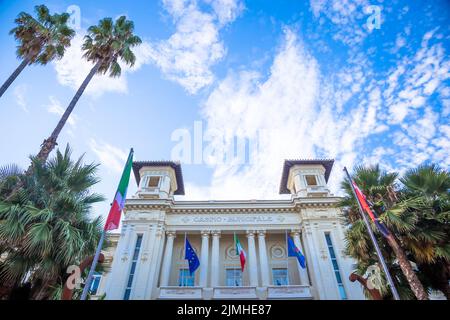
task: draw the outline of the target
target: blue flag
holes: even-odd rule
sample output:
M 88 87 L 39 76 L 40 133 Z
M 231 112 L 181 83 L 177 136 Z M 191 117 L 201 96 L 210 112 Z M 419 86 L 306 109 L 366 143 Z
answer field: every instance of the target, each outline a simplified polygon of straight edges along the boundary
M 200 265 L 200 262 L 194 250 L 186 237 L 185 244 L 185 259 L 188 260 L 190 274 L 192 275 Z
M 292 257 L 296 257 L 299 263 L 302 268 L 306 268 L 305 258 L 300 251 L 296 246 L 294 242 L 290 236 L 288 238 L 288 256 Z

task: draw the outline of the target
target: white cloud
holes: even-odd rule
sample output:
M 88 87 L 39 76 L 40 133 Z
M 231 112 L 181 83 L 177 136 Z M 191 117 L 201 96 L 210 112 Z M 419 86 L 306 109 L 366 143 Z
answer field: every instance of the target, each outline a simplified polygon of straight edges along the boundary
M 127 152 L 117 147 L 107 143 L 103 142 L 99 142 L 92 137 L 89 142 L 89 146 L 92 151 L 96 154 L 100 161 L 101 165 L 106 167 L 114 172 L 118 173 L 122 172 L 125 163 L 127 159 Z
M 17 105 L 20 106 L 23 111 L 28 112 L 29 112 L 27 105 L 26 99 L 25 99 L 28 88 L 29 87 L 25 84 L 20 84 L 14 87 L 13 94 L 16 100 Z
M 55 114 L 59 116 L 62 116 L 65 111 L 65 108 L 63 108 L 61 103 L 58 99 L 53 96 L 49 96 L 50 104 L 46 106 L 48 112 L 51 113 Z M 75 113 L 72 112 L 67 121 L 68 124 L 73 128 L 75 128 L 77 123 L 78 117 Z
M 186 89 L 189 93 L 194 94 L 200 89 L 214 82 L 214 76 L 211 70 L 212 66 L 225 57 L 226 49 L 219 35 L 220 30 L 227 24 L 235 20 L 243 7 L 239 0 L 204 1 L 212 7 L 212 11 L 203 11 L 197 1 L 184 0 L 163 0 L 164 7 L 171 16 L 177 31 L 166 40 L 151 44 L 149 52 L 150 58 L 161 70 L 167 78 L 178 83 Z
M 442 42 L 429 40 L 436 40 L 441 38 L 436 29 L 424 33 L 420 47 L 410 56 L 403 57 L 387 76 L 387 90 L 384 91 L 383 96 L 387 113 L 387 122 L 391 125 L 398 125 L 398 129 L 391 128 L 393 141 L 399 148 L 398 153 L 402 155 L 394 158 L 398 169 L 403 169 L 416 166 L 426 160 L 435 162 L 443 166 L 450 166 L 450 150 L 448 146 L 449 136 L 445 129 L 440 123 L 444 122 L 448 114 L 448 106 L 446 106 L 446 98 L 450 93 L 450 89 L 446 83 L 450 76 L 450 61 L 447 57 Z M 432 100 L 435 95 L 442 104 L 442 108 L 438 110 L 432 110 Z
M 292 30 L 286 29 L 284 42 L 275 56 L 268 76 L 252 69 L 242 69 L 238 72 L 230 70 L 227 76 L 219 82 L 204 103 L 202 114 L 207 124 L 205 136 L 216 150 L 226 150 L 233 141 L 233 137 L 252 139 L 259 137 L 259 151 L 252 162 L 242 166 L 238 161 L 212 164 L 213 172 L 210 186 L 187 185 L 186 198 L 204 199 L 208 198 L 221 199 L 276 198 L 284 159 L 301 158 L 332 158 L 336 160 L 329 184 L 333 193 L 339 193 L 339 184 L 343 177 L 341 168 L 345 165 L 350 168 L 357 164 L 379 164 L 388 170 L 402 171 L 428 160 L 450 167 L 449 126 L 442 123 L 445 110 L 440 112 L 432 109 L 428 104 L 431 92 L 446 102 L 450 93 L 444 82 L 448 77 L 448 63 L 441 44 L 437 43 L 430 46 L 426 40 L 419 49 L 409 57 L 402 58 L 396 67 L 384 74 L 375 74 L 366 56 L 352 53 L 346 67 L 337 73 L 326 76 L 321 74 L 318 62 L 305 48 Z M 192 197 L 189 188 L 193 188 Z
M 324 24 L 324 17 L 328 19 L 335 27 L 333 31 L 333 39 L 340 41 L 347 45 L 352 46 L 362 43 L 370 32 L 366 25 L 366 22 L 370 14 L 365 14 L 365 9 L 372 4 L 366 0 L 310 0 L 310 4 L 311 10 L 316 18 L 319 19 L 319 23 Z
M 152 62 L 158 66 L 167 78 L 180 84 L 191 94 L 195 93 L 200 89 L 212 83 L 215 78 L 210 68 L 225 56 L 226 50 L 224 45 L 220 38 L 219 33 L 225 26 L 235 20 L 244 8 L 240 0 L 203 0 L 203 5 L 209 6 L 211 10 L 203 11 L 196 0 L 163 0 L 164 7 L 171 16 L 177 30 L 169 39 L 153 43 L 144 41 L 141 45 L 133 49 L 136 56 L 136 64 L 131 68 L 120 62 L 122 69 L 122 75 L 118 78 L 112 78 L 107 75 L 95 75 L 87 87 L 85 93 L 92 96 L 99 96 L 106 92 L 128 93 L 127 74 L 136 71 L 146 64 Z M 83 52 L 81 48 L 86 30 L 80 30 L 74 37 L 70 46 L 62 59 L 54 62 L 57 78 L 59 83 L 77 90 L 94 65 L 83 58 Z
M 284 159 L 329 157 L 336 159 L 335 167 L 330 184 L 336 192 L 343 165 L 352 167 L 357 157 L 357 146 L 363 138 L 375 132 L 378 124 L 377 113 L 381 103 L 381 92 L 377 89 L 372 89 L 369 100 L 349 111 L 336 112 L 335 103 L 336 92 L 328 86 L 329 81 L 322 76 L 316 59 L 307 52 L 294 32 L 286 28 L 284 44 L 279 49 L 271 67 L 269 77 L 263 81 L 263 75 L 253 70 L 243 70 L 238 73 L 232 72 L 218 84 L 204 104 L 202 113 L 207 123 L 205 135 L 217 150 L 223 149 L 223 135 L 232 144 L 232 137 L 255 139 L 259 136 L 259 150 L 252 163 L 244 165 L 234 162 L 213 165 L 214 172 L 209 190 L 205 189 L 207 195 L 215 199 L 270 198 L 284 197 L 277 194 Z M 202 196 L 201 186 L 194 186 L 196 199 Z M 364 82 L 363 76 L 356 75 L 360 82 Z M 186 187 L 188 198 L 191 191 Z

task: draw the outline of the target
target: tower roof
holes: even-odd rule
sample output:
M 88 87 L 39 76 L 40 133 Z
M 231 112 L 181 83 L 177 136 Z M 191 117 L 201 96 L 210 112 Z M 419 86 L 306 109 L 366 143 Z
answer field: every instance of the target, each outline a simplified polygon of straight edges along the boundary
M 334 159 L 300 159 L 298 160 L 285 160 L 284 163 L 282 174 L 279 191 L 280 194 L 291 194 L 287 186 L 290 168 L 296 165 L 310 165 L 308 164 L 316 165 L 318 164 L 323 166 L 325 169 L 325 179 L 327 183 L 329 178 L 334 161 Z
M 141 168 L 146 167 L 159 167 L 164 166 L 171 167 L 175 171 L 175 175 L 178 188 L 174 193 L 176 195 L 185 195 L 184 186 L 182 172 L 180 163 L 172 161 L 134 161 L 132 165 L 133 170 L 136 181 L 139 186 L 140 181 L 140 177 L 139 172 Z

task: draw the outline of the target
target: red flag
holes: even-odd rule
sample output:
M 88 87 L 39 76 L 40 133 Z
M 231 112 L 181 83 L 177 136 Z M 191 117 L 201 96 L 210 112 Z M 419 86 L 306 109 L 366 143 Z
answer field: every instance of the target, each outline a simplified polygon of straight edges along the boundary
M 352 182 L 357 198 L 358 201 L 365 212 L 369 215 L 371 219 L 375 224 L 381 233 L 386 237 L 389 235 L 389 231 L 382 221 L 379 221 L 379 219 L 376 213 L 372 211 L 367 201 L 365 196 L 353 180 Z

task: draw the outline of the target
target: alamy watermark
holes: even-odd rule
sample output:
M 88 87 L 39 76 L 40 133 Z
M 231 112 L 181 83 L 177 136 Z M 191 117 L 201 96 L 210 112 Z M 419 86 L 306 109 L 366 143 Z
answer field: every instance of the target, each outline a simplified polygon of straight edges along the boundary
M 381 29 L 381 7 L 377 5 L 369 5 L 364 8 L 364 12 L 369 15 L 369 16 L 366 21 L 366 25 L 369 30 L 371 31 L 374 29 Z
M 77 5 L 71 5 L 67 8 L 66 12 L 69 13 L 70 17 L 69 21 L 67 22 L 68 26 L 75 30 L 80 30 L 81 28 L 81 10 L 79 6 Z
M 256 161 L 260 147 L 267 134 L 264 130 L 260 130 L 250 137 L 243 135 L 235 135 L 217 130 L 213 131 L 208 131 L 204 134 L 202 121 L 194 121 L 193 128 L 193 132 L 185 128 L 179 128 L 173 131 L 171 135 L 171 141 L 176 142 L 171 151 L 171 160 L 175 161 L 179 161 L 184 164 L 206 164 L 210 165 L 229 164 L 252 164 Z
M 71 290 L 75 289 L 79 289 L 81 286 L 81 272 L 79 266 L 74 265 L 70 265 L 65 272 L 71 275 L 67 278 L 66 283 L 67 288 Z

